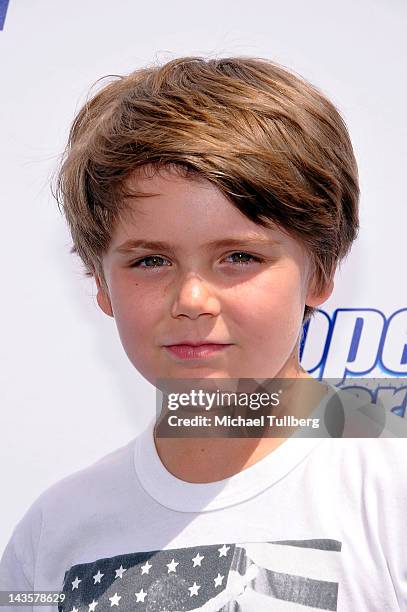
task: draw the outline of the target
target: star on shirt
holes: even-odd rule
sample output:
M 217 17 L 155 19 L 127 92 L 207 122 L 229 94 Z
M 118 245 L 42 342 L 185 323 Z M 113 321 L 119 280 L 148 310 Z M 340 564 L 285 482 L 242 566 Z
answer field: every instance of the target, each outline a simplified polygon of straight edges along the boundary
M 93 576 L 94 582 L 94 584 L 99 583 L 101 582 L 101 578 L 105 575 L 99 571 L 101 570 L 98 570 L 98 573 Z
M 152 566 L 153 565 L 148 562 L 150 561 L 146 561 L 146 562 L 142 567 L 141 565 L 142 574 L 149 574 L 149 571 Z
M 224 576 L 220 575 L 220 573 L 219 572 L 217 576 L 214 580 L 215 584 L 215 587 L 221 586 L 224 578 Z
M 123 576 L 123 573 L 127 570 L 121 566 L 123 565 L 121 565 L 120 568 L 116 569 L 115 571 L 116 573 L 115 578 L 119 577 L 120 578 L 124 577 Z
M 121 598 L 122 597 L 118 595 L 117 592 L 111 597 L 109 597 L 109 599 L 111 602 L 111 607 L 116 606 L 118 606 L 119 602 Z
M 226 558 L 227 554 L 227 553 L 230 548 L 228 545 L 227 547 L 224 543 L 223 547 L 219 548 L 218 550 L 220 554 L 219 553 L 219 557 L 225 556 Z
M 176 572 L 176 567 L 179 563 L 172 559 L 172 561 L 168 564 L 166 564 L 168 568 L 168 573 L 172 572 Z
M 188 587 L 188 590 L 190 590 L 190 597 L 195 596 L 193 595 L 198 595 L 198 591 L 200 587 L 200 585 L 197 585 L 197 584 L 195 581 L 192 587 Z
M 96 607 L 98 603 L 94 600 L 93 599 L 92 603 L 89 604 L 89 611 L 87 612 L 94 612 Z
M 193 567 L 200 566 L 201 566 L 201 562 L 204 557 L 204 556 L 197 553 L 197 555 L 193 558 L 192 559 L 193 563 L 194 563 Z
M 140 601 L 144 603 L 144 600 L 147 594 L 148 593 L 144 591 L 143 588 L 137 593 L 135 593 L 137 600 L 137 602 L 141 602 Z
M 74 581 L 72 581 L 72 590 L 77 589 L 78 589 L 79 584 L 82 580 L 77 577 L 76 577 Z

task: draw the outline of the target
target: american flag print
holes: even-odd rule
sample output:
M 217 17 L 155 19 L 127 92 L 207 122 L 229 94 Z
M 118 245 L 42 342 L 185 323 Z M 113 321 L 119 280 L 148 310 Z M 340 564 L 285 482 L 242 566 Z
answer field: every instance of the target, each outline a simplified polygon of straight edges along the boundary
M 65 595 L 64 603 L 58 605 L 59 612 L 125 612 L 132 611 L 165 612 L 197 611 L 206 612 L 269 612 L 337 610 L 338 587 L 339 583 L 341 542 L 333 539 L 310 539 L 240 543 L 226 543 L 140 552 L 99 559 L 93 562 L 74 565 L 65 573 L 62 591 Z

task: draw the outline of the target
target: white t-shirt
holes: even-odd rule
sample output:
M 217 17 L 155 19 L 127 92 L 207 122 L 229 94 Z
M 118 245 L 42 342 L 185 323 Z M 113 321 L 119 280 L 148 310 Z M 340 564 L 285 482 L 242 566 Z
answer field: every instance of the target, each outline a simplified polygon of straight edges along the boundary
M 339 610 L 343 612 L 377 612 L 407 610 L 407 488 L 403 470 L 407 455 L 405 440 L 393 438 L 361 439 L 304 438 L 293 436 L 260 461 L 228 479 L 209 483 L 191 483 L 178 479 L 165 469 L 156 451 L 153 436 L 154 419 L 140 436 L 88 467 L 52 485 L 33 504 L 16 527 L 0 562 L 0 590 L 64 591 L 66 599 L 59 609 L 65 612 L 98 612 L 112 610 L 178 611 L 182 610 L 268 612 Z M 38 612 L 58 609 L 56 605 L 38 606 Z

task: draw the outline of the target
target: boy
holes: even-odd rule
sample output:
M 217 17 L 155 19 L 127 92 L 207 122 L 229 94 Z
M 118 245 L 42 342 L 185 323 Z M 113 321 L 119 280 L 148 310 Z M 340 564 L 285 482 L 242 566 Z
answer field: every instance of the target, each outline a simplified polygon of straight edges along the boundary
M 160 66 L 138 70 L 107 85 L 86 104 L 74 121 L 58 184 L 58 195 L 71 231 L 75 249 L 97 286 L 97 302 L 104 313 L 114 318 L 126 355 L 143 376 L 159 388 L 162 380 L 253 379 L 311 381 L 298 363 L 302 323 L 332 294 L 334 270 L 349 250 L 358 230 L 358 172 L 347 130 L 337 110 L 317 89 L 287 70 L 267 60 L 252 58 L 201 59 L 187 56 Z M 407 503 L 402 471 L 403 440 L 298 438 L 290 435 L 232 438 L 159 437 L 154 419 L 136 440 L 47 489 L 34 503 L 16 527 L 0 564 L 0 586 L 5 590 L 62 591 L 65 598 L 58 608 L 67 612 L 110 610 L 335 610 L 407 610 L 407 584 L 404 558 L 407 536 L 403 526 Z M 322 383 L 313 382 L 312 405 L 326 402 L 330 393 Z

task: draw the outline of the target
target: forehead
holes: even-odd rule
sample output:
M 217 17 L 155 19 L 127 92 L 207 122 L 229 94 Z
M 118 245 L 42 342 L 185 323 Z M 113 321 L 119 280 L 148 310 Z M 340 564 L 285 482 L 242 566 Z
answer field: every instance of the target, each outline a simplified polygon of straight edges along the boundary
M 272 248 L 273 252 L 293 257 L 298 261 L 306 262 L 309 258 L 306 250 L 300 240 L 278 226 L 270 220 L 267 227 L 257 224 L 241 212 L 221 191 L 216 185 L 197 173 L 188 174 L 181 168 L 156 168 L 152 166 L 146 166 L 129 176 L 125 184 L 126 190 L 138 196 L 125 198 L 125 207 L 120 214 L 110 241 L 108 253 L 118 253 L 118 247 L 129 241 L 155 242 L 170 245 L 171 250 L 187 253 L 203 252 L 216 248 L 240 248 L 253 249 L 257 247 Z
M 130 176 L 127 180 L 125 186 L 128 191 L 135 195 L 124 199 L 125 208 L 121 214 L 115 235 L 131 232 L 163 233 L 187 239 L 190 235 L 217 235 L 222 236 L 233 231 L 243 232 L 255 236 L 281 237 L 282 231 L 270 220 L 268 227 L 261 226 L 244 215 L 221 191 L 215 184 L 196 173 L 187 176 L 179 171 L 165 168 L 160 170 L 143 168 Z
M 205 255 L 215 250 L 241 250 L 257 252 L 261 255 L 276 256 L 295 260 L 298 266 L 308 268 L 310 261 L 309 255 L 301 241 L 270 221 L 270 227 L 261 226 L 244 215 L 220 190 L 217 186 L 206 179 L 196 175 L 188 177 L 180 173 L 162 169 L 153 173 L 134 173 L 127 181 L 126 188 L 138 196 L 127 198 L 124 209 L 115 227 L 104 262 L 109 261 L 111 256 L 119 258 L 126 257 L 130 253 L 139 252 L 168 250 L 181 256 L 194 257 L 201 253 Z
M 181 168 L 174 167 L 157 169 L 146 166 L 129 176 L 125 184 L 127 189 L 136 196 L 124 199 L 130 216 L 139 212 L 150 212 L 152 217 L 159 210 L 161 215 L 166 212 L 170 215 L 179 207 L 183 208 L 185 212 L 189 211 L 193 214 L 203 212 L 211 207 L 213 213 L 225 211 L 233 212 L 234 207 L 231 203 L 214 184 L 198 173 L 185 174 Z

